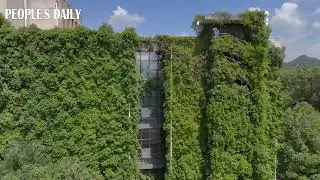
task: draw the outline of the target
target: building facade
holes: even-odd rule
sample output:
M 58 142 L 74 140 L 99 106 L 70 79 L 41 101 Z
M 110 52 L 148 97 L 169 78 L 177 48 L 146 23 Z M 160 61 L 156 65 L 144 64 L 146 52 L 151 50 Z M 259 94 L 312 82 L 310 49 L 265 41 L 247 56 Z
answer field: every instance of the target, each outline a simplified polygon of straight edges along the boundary
M 0 13 L 5 14 L 5 9 L 49 9 L 50 11 L 51 17 L 53 14 L 53 10 L 56 9 L 72 9 L 70 4 L 65 0 L 0 0 Z M 74 28 L 81 24 L 81 19 L 77 20 L 71 19 L 66 20 L 62 19 L 58 20 L 52 18 L 48 19 L 33 19 L 29 18 L 21 19 L 9 19 L 9 20 L 12 24 L 16 28 L 29 26 L 33 24 L 37 25 L 38 27 L 42 29 L 63 28 Z
M 270 39 L 269 39 L 272 44 L 276 47 L 279 48 L 283 48 L 284 47 L 281 42 L 279 38 L 272 38 Z
M 164 145 L 163 124 L 164 120 L 163 109 L 163 89 L 162 84 L 163 84 L 161 76 L 163 66 L 162 61 L 162 57 L 160 53 L 156 50 L 152 48 L 139 48 L 136 53 L 137 70 L 142 76 L 146 82 L 146 86 L 142 97 L 140 102 L 141 108 L 141 112 L 140 121 L 138 126 L 139 130 L 138 138 L 141 146 L 139 153 L 139 168 L 143 174 L 147 175 L 150 174 L 156 174 L 162 171 L 164 167 Z

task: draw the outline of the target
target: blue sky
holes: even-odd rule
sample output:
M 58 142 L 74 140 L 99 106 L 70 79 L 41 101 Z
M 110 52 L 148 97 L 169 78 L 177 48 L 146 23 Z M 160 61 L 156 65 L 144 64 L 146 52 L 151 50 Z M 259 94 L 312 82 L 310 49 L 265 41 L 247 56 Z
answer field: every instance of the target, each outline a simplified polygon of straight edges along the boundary
M 103 23 L 108 23 L 112 25 L 115 30 L 120 31 L 126 26 L 135 27 L 140 35 L 151 36 L 158 34 L 183 35 L 192 35 L 193 33 L 190 27 L 194 14 L 204 14 L 217 11 L 227 11 L 233 13 L 241 12 L 253 7 L 270 11 L 270 24 L 273 30 L 272 37 L 278 38 L 283 45 L 287 47 L 287 59 L 291 60 L 302 53 L 320 58 L 320 0 L 227 0 L 135 0 L 69 0 L 74 8 L 82 9 L 81 15 L 82 17 L 82 24 L 91 28 L 96 29 Z

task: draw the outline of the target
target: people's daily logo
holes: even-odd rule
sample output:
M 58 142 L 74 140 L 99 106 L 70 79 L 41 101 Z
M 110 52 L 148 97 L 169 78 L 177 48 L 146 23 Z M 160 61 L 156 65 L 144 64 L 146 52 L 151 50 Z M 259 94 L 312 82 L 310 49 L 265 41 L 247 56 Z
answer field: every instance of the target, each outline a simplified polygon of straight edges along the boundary
M 70 19 L 80 19 L 80 17 L 81 9 L 5 9 L 5 18 L 14 20 L 17 19 L 29 19 L 40 20 L 44 19 L 47 20 L 52 19 L 56 20 L 63 19 L 67 20 Z

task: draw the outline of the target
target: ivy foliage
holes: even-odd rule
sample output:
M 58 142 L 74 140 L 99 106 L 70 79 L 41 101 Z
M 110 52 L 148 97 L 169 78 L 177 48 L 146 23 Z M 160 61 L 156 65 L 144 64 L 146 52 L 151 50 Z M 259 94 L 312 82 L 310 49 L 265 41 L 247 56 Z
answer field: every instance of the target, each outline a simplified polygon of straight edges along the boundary
M 3 157 L 8 144 L 13 141 L 37 140 L 45 147 L 45 151 L 55 160 L 70 156 L 76 156 L 89 167 L 95 171 L 99 171 L 105 178 L 110 179 L 120 178 L 125 179 L 134 179 L 138 176 L 137 163 L 137 152 L 139 146 L 137 140 L 137 124 L 139 117 L 139 105 L 138 100 L 141 89 L 141 80 L 135 69 L 135 49 L 138 43 L 138 37 L 132 29 L 127 29 L 121 33 L 113 32 L 111 28 L 105 25 L 98 30 L 92 30 L 82 27 L 71 30 L 56 29 L 50 30 L 40 30 L 36 27 L 24 28 L 16 30 L 5 28 L 0 28 L 0 156 Z M 129 108 L 131 116 L 129 117 Z
M 201 108 L 200 104 L 203 97 L 203 91 L 201 85 L 201 59 L 195 52 L 196 39 L 192 37 L 177 37 L 159 36 L 152 40 L 161 50 L 164 56 L 163 80 L 164 84 L 165 104 L 164 102 L 165 112 L 165 122 L 164 129 L 166 133 L 166 159 L 167 163 L 166 166 L 167 170 L 166 179 L 201 179 L 201 170 L 203 165 L 201 153 L 200 133 Z M 170 150 L 172 147 L 172 158 L 170 155 Z
M 248 80 L 250 75 L 246 68 L 240 65 L 246 60 L 244 52 L 246 44 L 234 40 L 232 37 L 227 36 L 218 38 L 213 40 L 211 48 L 213 61 L 208 75 L 212 77 L 208 87 L 209 93 L 207 112 L 209 149 L 211 169 L 211 176 L 216 179 L 236 179 L 239 177 L 250 178 L 253 172 L 250 161 L 247 157 L 251 156 L 252 143 L 250 143 L 253 132 L 250 122 L 250 113 L 253 103 L 250 99 L 250 91 L 252 86 Z M 234 53 L 233 57 L 230 53 Z
M 274 178 L 275 158 L 278 148 L 277 140 L 282 136 L 281 130 L 283 110 L 282 88 L 279 75 L 283 57 L 280 50 L 270 45 L 268 39 L 271 30 L 265 25 L 265 14 L 261 12 L 246 12 L 241 14 L 235 22 L 230 14 L 212 14 L 219 19 L 204 23 L 200 30 L 196 29 L 199 21 L 204 20 L 204 16 L 200 15 L 196 16 L 192 25 L 198 32 L 198 38 L 184 38 L 161 36 L 147 42 L 156 44 L 163 52 L 165 65 L 163 74 L 165 95 L 165 118 L 167 175 L 167 179 L 270 179 Z M 240 31 L 233 34 L 224 34 L 214 38 L 212 28 L 216 27 L 227 29 L 230 24 L 239 27 Z M 237 33 L 245 33 L 240 37 L 236 37 Z
M 283 58 L 268 42 L 270 30 L 264 23 L 265 16 L 263 12 L 246 12 L 241 14 L 236 22 L 232 20 L 232 16 L 225 13 L 215 14 L 219 20 L 208 22 L 198 34 L 198 38 L 159 36 L 153 39 L 147 38 L 138 38 L 132 28 L 116 34 L 109 26 L 102 26 L 99 30 L 95 31 L 80 27 L 74 30 L 53 30 L 43 31 L 33 27 L 14 30 L 0 20 L 0 158 L 6 159 L 6 152 L 10 147 L 10 142 L 36 140 L 44 147 L 43 152 L 49 154 L 55 164 L 48 163 L 42 167 L 30 168 L 26 175 L 50 170 L 59 171 L 63 164 L 78 164 L 67 157 L 78 157 L 93 173 L 98 171 L 107 179 L 137 179 L 139 175 L 137 168 L 137 124 L 139 117 L 139 94 L 142 88 L 142 83 L 135 69 L 135 48 L 142 45 L 148 46 L 156 44 L 164 56 L 163 78 L 165 99 L 165 119 L 167 179 L 255 179 L 268 180 L 274 178 L 275 158 L 278 149 L 277 141 L 281 134 L 280 128 L 282 124 L 283 108 L 279 70 Z M 240 27 L 243 39 L 226 34 L 213 38 L 212 27 L 227 28 L 230 23 Z M 203 20 L 205 16 L 199 15 L 194 19 L 193 28 L 199 20 Z M 145 88 L 153 87 L 153 82 L 145 82 Z
M 237 33 L 229 35 L 223 34 L 218 37 L 213 37 L 212 27 L 228 29 L 228 21 L 224 23 L 217 21 L 211 21 L 203 26 L 199 36 L 200 50 L 205 56 L 207 70 L 204 75 L 205 83 L 204 89 L 206 98 L 205 112 L 207 131 L 207 138 L 208 142 L 207 149 L 207 160 L 205 172 L 207 177 L 215 179 L 271 179 L 274 177 L 275 163 L 275 157 L 277 150 L 276 142 L 280 135 L 283 110 L 281 95 L 276 93 L 281 91 L 281 86 L 278 72 L 280 68 L 272 64 L 271 48 L 268 41 L 270 30 L 265 24 L 265 16 L 263 12 L 246 12 L 239 15 L 241 22 L 236 22 L 238 27 L 239 33 L 244 33 L 244 39 L 235 36 Z
M 5 19 L 5 18 L 0 12 L 0 28 L 12 28 L 11 23 Z
M 98 171 L 94 171 L 86 167 L 86 165 L 77 158 L 66 157 L 53 162 L 49 154 L 44 153 L 45 147 L 36 142 L 15 142 L 10 144 L 10 148 L 6 152 L 4 156 L 4 160 L 0 161 L 0 173 L 1 179 L 9 180 L 30 179 L 43 179 L 47 180 L 56 179 L 70 179 L 68 180 L 77 179 L 89 180 L 94 179 L 104 179 Z

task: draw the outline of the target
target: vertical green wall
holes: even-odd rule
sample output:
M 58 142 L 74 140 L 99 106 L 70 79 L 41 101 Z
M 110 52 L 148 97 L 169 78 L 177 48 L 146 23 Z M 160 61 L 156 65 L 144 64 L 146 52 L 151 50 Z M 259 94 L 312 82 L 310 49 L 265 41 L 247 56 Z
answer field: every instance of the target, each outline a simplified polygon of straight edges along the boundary
M 205 26 L 195 39 L 191 39 L 186 43 L 186 38 L 177 38 L 161 37 L 157 40 L 165 48 L 161 49 L 165 52 L 165 69 L 164 73 L 165 89 L 165 116 L 167 175 L 167 179 L 274 179 L 275 161 L 277 150 L 277 140 L 281 132 L 281 128 L 283 109 L 283 103 L 281 97 L 281 87 L 279 79 L 279 71 L 282 58 L 271 56 L 272 46 L 269 41 L 270 28 L 265 25 L 265 14 L 261 12 L 246 12 L 239 15 L 245 39 L 241 40 L 230 35 L 223 35 L 213 38 L 212 27 L 225 27 L 232 22 L 225 13 L 219 21 L 213 21 Z M 194 22 L 194 26 L 196 21 L 205 18 L 197 15 Z M 171 135 L 172 137 L 172 157 L 171 154 Z
M 99 172 L 108 179 L 134 179 L 138 177 L 137 156 L 138 147 L 137 134 L 137 124 L 139 120 L 139 96 L 141 88 L 140 77 L 136 70 L 135 49 L 138 42 L 136 33 L 132 30 L 128 29 L 121 33 L 113 32 L 108 26 L 103 26 L 98 30 L 92 30 L 82 27 L 72 30 L 53 29 L 44 31 L 33 27 L 20 29 L 0 28 L 0 142 L 0 157 L 9 143 L 16 141 L 37 141 L 46 146 L 46 152 L 56 160 L 68 156 L 76 156 L 88 166 Z M 131 116 L 129 117 L 129 105 Z

